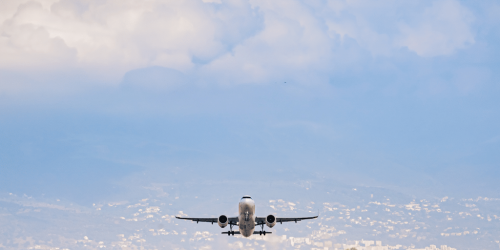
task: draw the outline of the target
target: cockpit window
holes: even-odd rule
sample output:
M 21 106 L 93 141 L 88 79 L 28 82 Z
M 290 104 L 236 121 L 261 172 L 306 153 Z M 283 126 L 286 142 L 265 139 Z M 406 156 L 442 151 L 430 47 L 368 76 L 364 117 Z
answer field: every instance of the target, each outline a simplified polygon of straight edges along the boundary
M 242 199 L 253 199 L 249 196 L 243 196 Z

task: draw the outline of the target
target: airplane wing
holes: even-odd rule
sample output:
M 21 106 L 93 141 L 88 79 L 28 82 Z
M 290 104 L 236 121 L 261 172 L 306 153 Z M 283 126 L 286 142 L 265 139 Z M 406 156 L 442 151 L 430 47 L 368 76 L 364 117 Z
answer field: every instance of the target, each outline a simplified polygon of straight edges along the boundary
M 276 222 L 281 224 L 284 222 L 290 222 L 294 221 L 295 222 L 303 220 L 311 219 L 315 219 L 319 217 L 317 216 L 314 216 L 310 217 L 304 217 L 288 218 L 284 218 L 276 217 Z M 256 217 L 256 221 L 255 219 L 256 225 L 262 225 L 266 223 L 266 217 Z
M 196 218 L 184 217 L 180 217 L 176 216 L 177 219 L 188 220 L 199 222 L 209 222 L 213 224 L 218 222 L 218 218 Z M 239 220 L 238 217 L 228 217 L 229 222 L 227 223 L 229 224 L 236 225 Z

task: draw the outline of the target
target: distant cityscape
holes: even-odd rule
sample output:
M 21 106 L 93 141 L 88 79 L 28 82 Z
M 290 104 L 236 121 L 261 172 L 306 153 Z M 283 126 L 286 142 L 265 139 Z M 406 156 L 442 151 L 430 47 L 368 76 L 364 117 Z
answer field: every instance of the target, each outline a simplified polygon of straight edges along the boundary
M 282 236 L 283 242 L 289 243 L 293 247 L 300 248 L 304 242 L 312 250 L 349 250 L 353 249 L 360 250 L 389 250 L 396 249 L 419 250 L 458 250 L 455 248 L 449 247 L 445 245 L 438 246 L 434 245 L 430 245 L 429 247 L 421 248 L 408 247 L 400 245 L 391 246 L 389 245 L 383 245 L 381 241 L 355 241 L 354 244 L 334 244 L 330 241 L 320 242 L 314 242 L 307 238 L 297 238 L 291 237 L 287 240 L 286 236 Z M 84 240 L 78 240 L 75 244 L 87 248 L 96 249 L 144 249 L 144 247 L 132 244 L 125 239 L 123 242 L 116 242 L 108 246 L 103 243 L 102 241 L 98 242 L 91 240 L 87 237 L 84 237 Z M 260 247 L 265 248 L 265 244 L 262 245 L 256 242 L 254 244 L 248 243 L 244 244 L 240 240 L 230 245 L 231 248 L 244 249 L 253 249 L 253 247 Z M 45 245 L 33 245 L 35 246 L 30 246 L 26 249 L 40 249 L 63 250 L 70 250 L 70 248 L 64 248 L 52 247 Z M 207 232 L 195 232 L 195 238 L 191 238 L 190 241 L 199 240 L 196 236 L 200 236 L 208 241 L 213 241 L 213 238 L 203 237 L 210 234 Z M 130 237 L 138 239 L 136 241 L 144 244 L 145 240 L 138 237 Z M 201 249 L 210 249 L 210 247 L 200 248 Z M 259 236 L 260 240 L 264 240 Z
M 499 249 L 500 218 L 498 211 L 499 199 L 483 197 L 460 199 L 444 197 L 432 201 L 412 199 L 408 200 L 372 194 L 357 189 L 344 191 L 344 196 L 336 195 L 335 201 L 318 203 L 304 198 L 291 201 L 280 199 L 261 200 L 258 215 L 269 213 L 284 217 L 296 215 L 316 214 L 319 207 L 320 219 L 305 222 L 277 224 L 272 230 L 273 234 L 248 238 L 220 235 L 223 230 L 216 225 L 176 220 L 175 215 L 190 216 L 215 217 L 219 214 L 204 214 L 204 211 L 219 211 L 223 209 L 235 210 L 235 202 L 215 203 L 201 200 L 196 196 L 170 195 L 163 190 L 149 191 L 149 197 L 132 202 L 127 201 L 95 203 L 90 207 L 83 207 L 57 200 L 43 201 L 25 195 L 7 194 L 0 196 L 1 249 L 52 249 L 56 250 L 95 249 L 218 249 L 222 246 L 228 249 L 257 249 L 386 250 L 398 249 L 415 250 Z

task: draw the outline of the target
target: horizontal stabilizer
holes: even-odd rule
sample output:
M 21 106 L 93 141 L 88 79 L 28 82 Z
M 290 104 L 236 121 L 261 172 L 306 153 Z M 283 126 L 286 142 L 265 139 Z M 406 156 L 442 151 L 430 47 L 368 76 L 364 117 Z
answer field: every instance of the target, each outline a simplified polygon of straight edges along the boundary
M 240 234 L 240 232 L 238 231 L 232 231 L 230 232 L 222 232 L 222 234 L 229 234 L 233 235 L 236 234 Z
M 268 234 L 272 234 L 272 232 L 256 231 L 254 231 L 253 234 L 264 235 Z M 229 235 L 242 234 L 238 231 L 232 231 L 230 232 L 222 232 L 222 234 L 231 234 Z
M 272 232 L 258 231 L 254 231 L 253 234 L 257 234 L 261 235 L 272 234 Z

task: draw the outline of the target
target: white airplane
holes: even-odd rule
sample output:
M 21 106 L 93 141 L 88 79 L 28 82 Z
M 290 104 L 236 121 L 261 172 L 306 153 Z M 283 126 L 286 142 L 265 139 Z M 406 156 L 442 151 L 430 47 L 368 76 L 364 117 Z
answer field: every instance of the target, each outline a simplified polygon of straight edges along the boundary
M 236 234 L 240 234 L 245 237 L 249 237 L 253 234 L 266 235 L 266 233 L 270 234 L 271 232 L 264 231 L 264 224 L 271 228 L 278 222 L 281 224 L 284 222 L 298 221 L 318 218 L 318 216 L 308 217 L 286 218 L 275 217 L 274 215 L 269 215 L 266 217 L 254 217 L 255 211 L 255 204 L 250 196 L 243 196 L 239 203 L 239 217 L 229 217 L 222 215 L 217 218 L 196 218 L 180 217 L 176 216 L 177 219 L 189 220 L 199 222 L 206 222 L 217 223 L 222 229 L 228 225 L 230 226 L 230 230 L 226 232 L 222 232 L 222 234 L 228 234 L 228 236 Z M 261 226 L 262 231 L 254 231 L 256 226 Z M 233 231 L 232 227 L 237 225 L 240 231 Z

